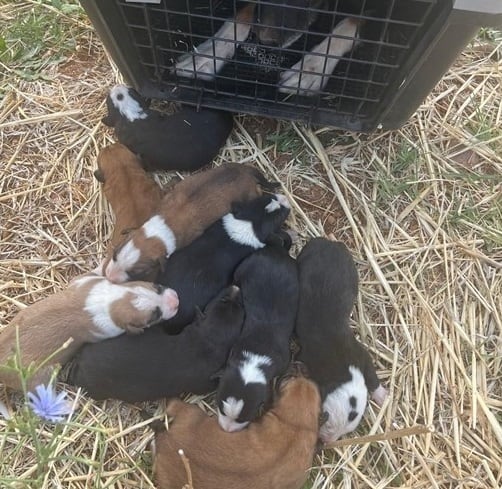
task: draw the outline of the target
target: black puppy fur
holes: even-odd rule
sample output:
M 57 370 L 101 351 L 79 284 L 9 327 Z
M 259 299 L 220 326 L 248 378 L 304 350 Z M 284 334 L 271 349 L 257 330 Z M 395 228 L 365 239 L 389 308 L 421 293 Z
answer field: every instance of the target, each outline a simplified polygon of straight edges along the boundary
M 209 109 L 199 109 L 183 106 L 178 112 L 168 115 L 149 108 L 147 102 L 133 89 L 119 84 L 111 90 L 106 99 L 108 115 L 101 120 L 106 125 L 114 128 L 117 139 L 140 158 L 143 166 L 146 170 L 169 170 L 192 171 L 200 168 L 210 163 L 224 144 L 233 127 L 233 115 L 228 112 Z
M 235 344 L 219 384 L 217 395 L 218 415 L 220 426 L 227 431 L 235 431 L 240 429 L 259 415 L 261 409 L 270 399 L 272 379 L 286 369 L 290 359 L 290 339 L 294 326 L 298 301 L 298 276 L 296 262 L 289 255 L 286 249 L 276 246 L 269 246 L 254 253 L 240 264 L 235 273 L 234 282 L 241 288 L 246 316 L 241 336 Z M 290 240 L 286 234 L 285 243 L 289 248 Z
M 330 241 L 323 238 L 315 238 L 307 243 L 297 258 L 300 286 L 300 293 L 295 332 L 300 349 L 297 359 L 305 364 L 312 379 L 318 383 L 326 414 L 333 413 L 333 405 L 337 405 L 336 416 L 340 417 L 340 412 L 346 412 L 347 420 L 338 419 L 333 428 L 332 441 L 342 434 L 351 431 L 355 427 L 348 428 L 351 422 L 362 416 L 367 402 L 367 392 L 373 392 L 379 389 L 379 395 L 386 394 L 378 378 L 372 361 L 365 347 L 357 341 L 349 325 L 349 320 L 358 291 L 358 276 L 351 254 L 343 243 Z M 343 384 L 348 396 L 347 400 L 337 394 L 330 400 L 325 399 Z M 357 379 L 362 375 L 366 388 Z
M 224 366 L 229 350 L 239 336 L 244 318 L 244 312 L 239 287 L 232 286 L 225 289 L 209 303 L 205 310 L 177 336 L 168 335 L 160 329 L 146 330 L 144 334 L 133 337 L 129 335 L 121 335 L 118 342 L 106 341 L 84 346 L 72 362 L 67 379 L 69 383 L 84 388 L 90 396 L 96 399 L 116 398 L 129 402 L 147 401 L 176 396 L 183 392 L 202 394 L 215 390 L 216 384 L 213 375 Z
M 280 228 L 289 214 L 289 206 L 282 196 L 278 198 L 288 206 L 280 204 L 274 194 L 259 197 L 247 203 L 236 203 L 232 205 L 232 211 L 207 229 L 204 234 L 189 245 L 175 252 L 155 282 L 166 285 L 176 290 L 180 301 L 177 314 L 172 318 L 159 324 L 171 334 L 176 334 L 194 319 L 196 307 L 203 309 L 210 300 L 223 288 L 231 284 L 233 274 L 238 264 L 246 257 L 257 249 L 264 247 L 267 242 Z

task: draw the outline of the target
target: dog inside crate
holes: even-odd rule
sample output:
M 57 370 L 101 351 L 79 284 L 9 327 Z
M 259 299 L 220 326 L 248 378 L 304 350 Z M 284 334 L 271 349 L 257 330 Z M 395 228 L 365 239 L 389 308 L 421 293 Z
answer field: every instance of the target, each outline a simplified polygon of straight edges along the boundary
M 436 1 L 431 0 L 163 0 L 160 4 L 141 9 L 142 19 L 130 20 L 137 12 L 124 8 L 129 26 L 141 24 L 148 26 L 149 41 L 143 41 L 146 51 L 144 64 L 153 68 L 157 82 L 186 86 L 201 86 L 217 93 L 253 97 L 257 100 L 284 101 L 292 97 L 322 100 L 344 113 L 344 105 L 348 104 L 347 113 L 362 113 L 365 106 L 379 102 L 394 73 L 398 70 L 417 33 Z

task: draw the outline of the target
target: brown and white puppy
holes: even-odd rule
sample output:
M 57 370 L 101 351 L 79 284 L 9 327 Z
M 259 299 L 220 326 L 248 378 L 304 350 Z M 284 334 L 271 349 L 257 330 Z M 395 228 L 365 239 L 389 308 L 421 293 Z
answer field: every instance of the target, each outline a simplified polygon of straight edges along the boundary
M 101 149 L 97 159 L 98 168 L 94 173 L 97 180 L 103 184 L 102 190 L 112 209 L 115 216 L 115 226 L 110 245 L 112 249 L 118 245 L 124 240 L 124 234 L 139 227 L 153 215 L 160 202 L 163 193 L 161 189 L 142 167 L 139 159 L 121 143 L 116 143 Z
M 153 275 L 162 268 L 166 259 L 176 250 L 189 244 L 202 234 L 210 225 L 231 211 L 232 203 L 249 201 L 261 195 L 263 190 L 270 190 L 276 186 L 268 182 L 257 169 L 243 164 L 229 163 L 192 175 L 177 184 L 162 199 L 157 212 L 138 229 L 132 232 L 129 236 L 114 252 L 105 269 L 105 274 L 110 281 L 120 283 L 129 280 L 136 280 Z
M 15 354 L 18 346 L 21 366 L 26 367 L 33 363 L 36 367 L 41 366 L 29 380 L 28 384 L 29 390 L 38 384 L 48 382 L 54 365 L 66 363 L 84 343 L 100 341 L 117 336 L 125 332 L 134 334 L 141 333 L 143 329 L 163 320 L 169 319 L 176 314 L 178 306 L 178 295 L 171 289 L 145 282 L 131 282 L 121 285 L 113 284 L 97 273 L 90 273 L 75 279 L 67 289 L 35 303 L 18 313 L 11 322 L 0 334 L 0 382 L 11 388 L 21 389 L 21 382 L 18 374 L 5 364 Z M 69 339 L 73 340 L 65 349 L 59 350 Z
M 271 410 L 243 431 L 230 434 L 221 430 L 216 419 L 207 415 L 197 406 L 174 400 L 168 405 L 167 415 L 175 417 L 168 431 L 156 432 L 155 447 L 154 475 L 159 489 L 180 489 L 187 481 L 186 473 L 178 451 L 182 449 L 189 461 L 194 488 L 201 489 L 300 489 L 307 478 L 317 444 L 320 407 L 320 397 L 316 384 L 303 377 L 287 377 L 279 385 L 280 395 Z

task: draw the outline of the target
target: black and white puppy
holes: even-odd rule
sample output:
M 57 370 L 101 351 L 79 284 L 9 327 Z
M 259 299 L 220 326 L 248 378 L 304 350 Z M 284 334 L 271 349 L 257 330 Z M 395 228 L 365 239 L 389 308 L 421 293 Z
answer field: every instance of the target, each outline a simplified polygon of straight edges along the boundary
M 222 289 L 232 283 L 233 273 L 240 262 L 254 251 L 263 248 L 266 244 L 280 228 L 289 214 L 290 206 L 286 196 L 279 194 L 267 194 L 246 203 L 233 203 L 232 211 L 212 225 L 197 239 L 189 245 L 173 253 L 161 274 L 157 277 L 156 282 L 175 289 L 179 298 L 179 306 L 177 315 L 161 324 L 169 333 L 175 334 L 193 320 L 197 307 L 201 309 Z
M 104 341 L 98 344 L 89 344 L 83 347 L 73 360 L 67 379 L 68 383 L 83 387 L 92 398 L 99 399 L 115 398 L 129 402 L 149 401 L 167 397 L 173 397 L 185 392 L 204 394 L 214 390 L 216 386 L 214 374 L 224 366 L 230 349 L 240 334 L 244 318 L 244 312 L 239 287 L 229 286 L 210 302 L 203 313 L 199 313 L 196 319 L 177 336 L 169 335 L 159 328 L 148 330 L 148 334 L 135 336 L 133 341 L 127 341 L 133 336 L 123 335 L 118 339 L 126 339 L 126 341 Z
M 148 104 L 135 89 L 121 85 L 117 85 L 110 90 L 106 100 L 108 115 L 102 119 L 103 124 L 114 128 L 117 139 L 140 158 L 143 166 L 146 170 L 169 170 L 192 171 L 200 168 L 210 163 L 224 144 L 233 127 L 233 118 L 230 112 L 207 109 L 198 110 L 184 105 L 178 112 L 168 115 L 149 108 Z
M 223 430 L 231 432 L 242 429 L 259 415 L 262 408 L 270 399 L 272 379 L 286 370 L 290 359 L 290 339 L 294 326 L 298 301 L 298 275 L 296 263 L 285 248 L 278 246 L 268 246 L 254 253 L 242 262 L 235 272 L 234 282 L 241 288 L 246 317 L 241 335 L 233 347 L 217 391 L 218 421 Z
M 325 443 L 331 443 L 341 436 L 354 430 L 362 419 L 367 403 L 368 391 L 380 406 L 387 396 L 387 391 L 380 383 L 372 361 L 366 349 L 355 337 L 349 325 L 349 320 L 358 291 L 358 274 L 350 252 L 343 243 L 331 241 L 324 238 L 315 238 L 308 242 L 302 250 L 297 259 L 299 273 L 300 293 L 295 332 L 300 348 L 297 359 L 306 365 L 310 378 L 318 383 L 327 420 L 320 428 L 320 438 Z

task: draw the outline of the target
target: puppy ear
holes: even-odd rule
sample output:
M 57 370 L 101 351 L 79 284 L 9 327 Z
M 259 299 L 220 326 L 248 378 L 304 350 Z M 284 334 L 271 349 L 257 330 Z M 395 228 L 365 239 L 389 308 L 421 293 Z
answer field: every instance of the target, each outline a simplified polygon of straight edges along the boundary
M 113 127 L 114 125 L 114 120 L 112 116 L 110 115 L 104 116 L 101 120 L 102 123 L 109 127 Z
M 211 375 L 210 375 L 209 379 L 219 381 L 223 376 L 225 369 L 226 368 L 222 368 L 220 369 Z
M 196 305 L 195 307 L 195 311 L 196 319 L 199 321 L 204 320 L 206 316 L 204 312 L 200 309 L 200 307 Z
M 238 219 L 240 217 L 243 206 L 243 204 L 239 202 L 233 202 L 231 205 L 231 213 L 232 213 L 234 217 Z
M 99 169 L 98 169 L 94 171 L 94 177 L 101 183 L 105 183 L 105 178 L 103 172 Z
M 160 274 L 164 274 L 165 273 L 167 258 L 168 258 L 167 256 L 163 256 L 159 258 L 157 262 L 158 264 L 158 269 Z

